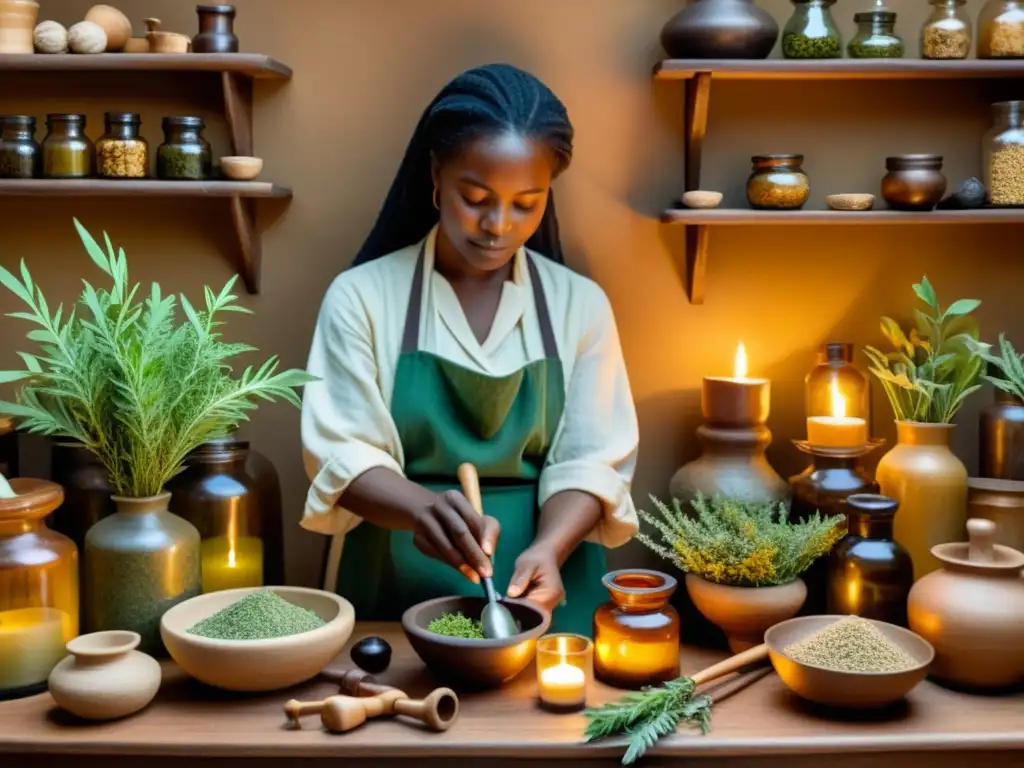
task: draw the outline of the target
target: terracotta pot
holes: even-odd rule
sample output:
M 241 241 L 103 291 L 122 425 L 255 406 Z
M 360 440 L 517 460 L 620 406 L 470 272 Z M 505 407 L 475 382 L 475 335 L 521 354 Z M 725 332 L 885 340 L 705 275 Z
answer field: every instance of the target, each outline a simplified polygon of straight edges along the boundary
M 894 524 L 895 538 L 909 553 L 913 561 L 915 580 L 939 568 L 940 563 L 930 554 L 933 546 L 960 538 L 966 518 L 968 477 L 966 468 L 950 449 L 949 444 L 954 425 L 911 422 L 897 422 L 897 445 L 884 455 L 877 466 L 876 477 L 881 494 L 899 501 L 899 511 Z
M 718 58 L 729 59 L 765 59 L 770 53 L 778 37 L 779 27 L 771 14 L 757 6 L 752 0 L 696 0 L 670 19 L 662 29 L 661 38 L 662 46 L 670 57 L 698 59 Z
M 932 552 L 942 563 L 942 569 L 920 579 L 911 590 L 908 600 L 909 627 L 934 645 L 936 653 L 930 672 L 934 677 L 957 686 L 992 689 L 1010 686 L 1024 680 L 1024 579 L 1024 553 L 995 543 L 996 526 L 992 521 L 973 518 L 967 522 L 969 543 L 948 543 L 934 547 Z
M 968 515 L 972 518 L 983 518 L 993 521 L 996 525 L 996 543 L 1024 552 L 1024 482 L 1018 481 L 983 478 L 969 478 Z
M 688 573 L 685 579 L 688 592 L 699 612 L 725 632 L 731 651 L 737 653 L 764 642 L 764 634 L 771 627 L 796 615 L 806 599 L 807 589 L 802 579 L 798 578 L 786 584 L 766 587 L 746 587 L 717 584 Z
M 136 632 L 114 630 L 80 636 L 66 644 L 69 655 L 56 665 L 49 676 L 49 690 L 58 706 L 79 717 L 92 720 L 108 720 L 127 716 L 144 708 L 155 697 L 161 682 L 161 667 L 155 659 L 136 650 L 141 638 Z
M 39 11 L 39 3 L 34 0 L 0 0 L 0 54 L 34 54 L 34 39 L 33 34 Z

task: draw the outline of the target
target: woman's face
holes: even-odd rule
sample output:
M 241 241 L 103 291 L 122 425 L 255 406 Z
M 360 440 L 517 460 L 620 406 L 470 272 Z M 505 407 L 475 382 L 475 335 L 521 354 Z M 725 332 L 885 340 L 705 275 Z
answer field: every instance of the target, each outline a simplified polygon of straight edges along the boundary
M 471 270 L 488 272 L 504 267 L 539 227 L 547 203 L 554 165 L 552 153 L 546 146 L 514 133 L 503 133 L 497 136 L 476 140 L 458 155 L 441 164 L 434 162 L 433 173 L 440 209 L 440 238 L 464 259 Z

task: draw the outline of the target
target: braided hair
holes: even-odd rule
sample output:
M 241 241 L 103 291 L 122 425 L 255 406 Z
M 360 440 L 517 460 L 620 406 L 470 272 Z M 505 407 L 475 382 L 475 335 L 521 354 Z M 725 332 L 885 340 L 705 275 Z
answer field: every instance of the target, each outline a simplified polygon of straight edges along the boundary
M 356 257 L 354 265 L 367 262 L 420 241 L 439 220 L 432 201 L 431 153 L 441 161 L 456 155 L 473 141 L 505 131 L 512 131 L 547 144 L 556 159 L 555 177 L 567 168 L 572 156 L 573 128 L 564 105 L 551 90 L 533 75 L 507 64 L 491 64 L 466 71 L 449 82 L 425 110 L 410 141 L 401 165 L 373 228 Z M 564 263 L 552 191 L 539 227 L 525 245 L 532 250 L 560 263 Z

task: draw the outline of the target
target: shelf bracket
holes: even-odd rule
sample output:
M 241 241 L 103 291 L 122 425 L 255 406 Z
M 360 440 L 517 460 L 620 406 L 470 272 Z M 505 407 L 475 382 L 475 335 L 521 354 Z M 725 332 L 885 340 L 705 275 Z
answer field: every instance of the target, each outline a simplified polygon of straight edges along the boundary
M 234 195 L 231 199 L 231 213 L 239 248 L 239 271 L 250 295 L 259 293 L 262 271 L 262 246 L 260 237 L 256 229 L 255 200 Z
M 703 145 L 706 133 L 710 98 L 711 72 L 698 72 L 685 81 L 684 125 L 685 139 L 685 191 L 700 190 L 700 181 Z M 687 282 L 687 294 L 691 304 L 702 304 L 704 299 L 707 253 L 710 231 L 706 225 L 686 225 L 685 230 Z
M 251 80 L 229 72 L 225 72 L 221 74 L 225 109 L 233 155 L 253 156 L 253 129 L 252 112 L 253 88 Z

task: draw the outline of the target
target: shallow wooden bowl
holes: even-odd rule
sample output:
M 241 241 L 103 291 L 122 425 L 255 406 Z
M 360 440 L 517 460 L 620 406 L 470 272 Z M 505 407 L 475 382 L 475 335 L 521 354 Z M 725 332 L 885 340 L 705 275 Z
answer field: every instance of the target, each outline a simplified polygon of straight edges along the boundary
M 717 207 L 720 203 L 723 197 L 723 193 L 714 191 L 696 190 L 684 192 L 682 199 L 683 204 L 689 208 L 698 209 L 712 209 Z
M 505 599 L 501 602 L 508 608 L 523 630 L 512 638 L 477 640 L 444 636 L 426 630 L 429 623 L 442 614 L 460 612 L 471 618 L 478 619 L 487 601 L 483 597 L 453 596 L 424 601 L 407 609 L 402 618 L 402 628 L 412 647 L 420 658 L 437 676 L 450 682 L 453 686 L 472 689 L 496 688 L 513 679 L 527 667 L 534 658 L 537 639 L 547 631 L 551 622 L 551 613 L 536 605 L 524 600 Z
M 841 672 L 795 661 L 784 654 L 783 649 L 792 643 L 797 642 L 845 617 L 838 615 L 818 615 L 794 618 L 777 624 L 766 632 L 765 639 L 772 665 L 784 684 L 797 695 L 814 703 L 837 708 L 862 709 L 880 708 L 898 702 L 924 678 L 934 657 L 934 649 L 928 642 L 914 632 L 889 623 L 869 619 L 889 640 L 918 662 L 913 668 L 892 673 L 881 672 L 873 673 Z
M 251 180 L 256 178 L 262 170 L 263 164 L 263 158 L 243 156 L 225 156 L 220 159 L 220 166 L 224 175 L 230 179 L 235 180 Z
M 868 193 L 845 193 L 843 194 L 835 194 L 826 196 L 826 201 L 830 208 L 841 211 L 863 211 L 872 210 L 875 195 Z
M 351 635 L 355 620 L 354 608 L 347 600 L 330 592 L 300 587 L 274 586 L 269 588 L 281 598 L 318 614 L 326 623 L 324 627 L 291 636 L 261 640 L 223 640 L 200 637 L 186 632 L 193 625 L 246 596 L 263 588 L 241 588 L 200 595 L 178 604 L 166 612 L 161 619 L 161 637 L 172 659 L 188 674 L 206 684 L 231 691 L 271 691 L 287 688 L 315 677 L 341 651 Z

